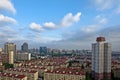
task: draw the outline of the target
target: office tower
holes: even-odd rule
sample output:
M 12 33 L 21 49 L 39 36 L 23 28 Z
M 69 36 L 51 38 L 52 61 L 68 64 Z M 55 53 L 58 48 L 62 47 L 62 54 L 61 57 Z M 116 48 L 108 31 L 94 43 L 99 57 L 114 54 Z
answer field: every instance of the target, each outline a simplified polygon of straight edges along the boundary
M 39 53 L 43 55 L 47 54 L 47 47 L 40 47 L 39 52 L 41 52 Z
M 97 37 L 96 42 L 97 40 L 97 43 L 93 43 L 92 46 L 92 72 L 93 70 L 92 75 L 93 76 L 95 80 L 101 80 L 105 79 L 106 80 L 110 80 L 111 78 L 111 44 L 107 43 L 105 43 L 105 38 L 103 37 Z
M 5 53 L 9 55 L 9 61 L 10 59 L 9 63 L 11 63 L 9 64 L 14 63 L 14 60 L 16 52 L 16 45 L 13 43 L 7 43 L 9 42 L 5 43 L 4 47 L 5 51 Z
M 24 52 L 28 52 L 28 43 L 24 42 L 26 43 L 23 43 L 22 47 L 21 45 L 21 50 Z

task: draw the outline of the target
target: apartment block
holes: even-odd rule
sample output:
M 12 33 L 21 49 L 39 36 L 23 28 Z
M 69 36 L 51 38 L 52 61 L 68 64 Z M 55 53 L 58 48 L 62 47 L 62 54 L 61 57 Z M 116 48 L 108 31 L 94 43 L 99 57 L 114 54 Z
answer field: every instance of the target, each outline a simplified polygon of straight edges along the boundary
M 44 80 L 85 80 L 85 71 L 80 69 L 74 68 L 60 68 L 53 70 L 49 70 L 44 73 Z
M 28 80 L 27 77 L 28 76 L 15 74 L 8 73 L 4 73 L 0 72 L 0 80 Z
M 24 52 L 26 53 L 17 53 L 16 55 L 16 59 L 19 60 L 31 60 L 31 53 L 30 53 Z
M 11 68 L 6 70 L 3 72 L 14 74 L 20 75 L 24 75 L 27 76 L 27 80 L 38 80 L 38 72 L 34 70 L 30 70 L 20 69 Z

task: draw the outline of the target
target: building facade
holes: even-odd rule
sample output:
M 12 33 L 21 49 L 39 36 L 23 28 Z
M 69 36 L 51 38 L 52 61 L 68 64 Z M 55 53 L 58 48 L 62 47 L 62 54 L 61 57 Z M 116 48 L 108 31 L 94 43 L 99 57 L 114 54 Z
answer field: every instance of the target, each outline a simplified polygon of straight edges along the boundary
M 23 75 L 27 76 L 27 80 L 38 80 L 38 71 L 32 70 L 19 69 L 15 68 L 11 68 L 3 71 L 5 73 L 15 74 L 19 75 Z M 18 80 L 20 79 L 15 79 Z
M 21 75 L 14 74 L 8 73 L 6 73 L 2 72 L 4 73 L 0 72 L 0 80 L 28 80 L 27 77 L 27 76 L 21 74 Z
M 16 53 L 16 45 L 13 43 L 7 43 L 9 42 L 5 43 L 4 47 L 5 53 L 9 55 L 9 63 L 12 64 L 14 63 L 14 61 Z
M 2 47 L 1 49 L 0 47 L 0 54 L 3 50 Z
M 5 53 L 9 53 L 8 54 L 12 51 L 13 51 L 15 55 L 16 51 L 16 45 L 13 43 L 6 42 L 4 46 Z
M 47 47 L 40 47 L 39 51 L 41 55 L 43 55 L 47 54 Z
M 13 64 L 14 62 L 14 52 L 12 51 L 10 51 L 9 55 L 8 53 L 9 59 L 8 57 L 9 61 L 9 64 Z
M 0 61 L 2 61 L 4 63 L 9 63 L 9 55 L 5 53 L 1 53 L 0 56 Z
M 97 43 L 93 43 L 92 46 L 92 72 L 93 70 L 92 75 L 93 76 L 95 80 L 104 80 L 102 79 L 110 80 L 111 78 L 111 44 L 107 43 L 105 43 L 105 38 L 103 37 L 97 37 L 96 42 L 97 40 Z
M 21 50 L 24 52 L 28 52 L 28 43 L 24 42 L 26 43 L 23 43 L 22 47 L 21 45 Z
M 31 60 L 31 53 L 24 52 L 26 53 L 17 53 L 16 56 L 16 60 Z
M 85 80 L 86 76 L 85 78 L 85 71 L 81 70 L 82 69 L 72 68 L 59 68 L 51 71 L 49 70 L 44 73 L 44 80 Z

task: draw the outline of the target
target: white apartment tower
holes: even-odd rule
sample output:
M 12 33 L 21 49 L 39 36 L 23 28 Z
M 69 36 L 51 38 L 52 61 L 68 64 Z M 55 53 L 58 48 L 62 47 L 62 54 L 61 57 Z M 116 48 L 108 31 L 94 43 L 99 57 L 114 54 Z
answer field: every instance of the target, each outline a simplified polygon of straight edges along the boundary
M 102 79 L 106 80 L 110 80 L 111 78 L 111 44 L 107 43 L 105 43 L 105 38 L 103 37 L 97 37 L 96 42 L 97 40 L 97 43 L 93 43 L 92 46 L 92 75 L 95 80 L 104 80 Z

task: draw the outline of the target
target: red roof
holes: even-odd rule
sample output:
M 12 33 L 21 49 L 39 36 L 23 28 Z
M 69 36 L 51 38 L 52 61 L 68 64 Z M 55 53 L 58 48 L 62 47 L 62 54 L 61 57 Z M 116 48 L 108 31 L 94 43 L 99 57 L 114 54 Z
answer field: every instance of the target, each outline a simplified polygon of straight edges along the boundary
M 78 75 L 85 75 L 85 71 L 81 70 L 83 69 L 73 68 L 60 68 L 56 69 L 52 71 L 48 70 L 47 72 L 46 70 L 46 73 L 50 73 L 61 74 L 65 74 Z
M 105 41 L 105 37 L 97 37 L 96 40 L 98 42 Z
M 20 75 L 8 73 L 1 73 L 0 71 L 0 76 L 4 76 L 16 78 L 22 79 L 23 78 L 27 76 L 24 75 Z
M 7 71 L 12 71 L 23 72 L 32 73 L 36 73 L 38 71 L 34 70 L 28 70 L 17 68 L 19 69 L 15 68 L 9 68 L 11 69 L 7 69 Z

